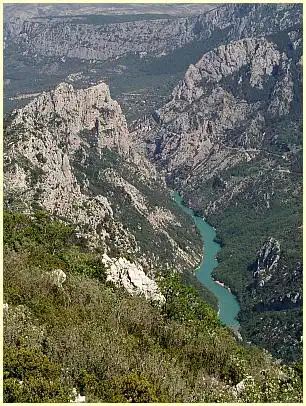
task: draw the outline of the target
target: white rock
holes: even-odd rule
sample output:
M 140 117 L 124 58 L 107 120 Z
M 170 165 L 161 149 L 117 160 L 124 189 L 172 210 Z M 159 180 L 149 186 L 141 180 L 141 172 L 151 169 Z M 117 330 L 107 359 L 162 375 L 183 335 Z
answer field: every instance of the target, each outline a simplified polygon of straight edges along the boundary
M 142 294 L 148 299 L 157 300 L 155 301 L 164 302 L 165 300 L 164 296 L 161 293 L 157 284 L 154 280 L 149 278 L 144 272 L 142 267 L 139 265 L 131 262 L 124 258 L 114 259 L 110 259 L 105 253 L 103 257 L 103 262 L 107 268 L 107 280 L 113 282 L 118 283 L 124 287 L 129 293 L 133 295 L 138 294 Z
M 50 272 L 50 274 L 51 280 L 53 284 L 54 285 L 58 287 L 62 287 L 62 284 L 66 281 L 67 275 L 60 269 L 56 269 Z
M 70 403 L 85 403 L 86 401 L 86 397 L 77 392 L 76 388 L 73 388 L 73 392 L 74 400 L 70 400 Z
M 245 383 L 243 379 L 242 381 L 238 383 L 235 387 L 237 394 L 238 394 L 242 393 L 245 389 Z
M 115 242 L 118 248 L 130 253 L 135 251 L 135 237 L 120 223 L 115 221 L 112 208 L 107 197 L 99 194 L 89 196 L 84 190 L 89 186 L 89 176 L 85 175 L 81 181 L 77 178 L 74 164 L 76 157 L 75 153 L 79 153 L 80 164 L 84 165 L 89 154 L 84 147 L 92 141 L 91 147 L 98 155 L 104 147 L 111 148 L 116 147 L 121 155 L 130 159 L 138 165 L 145 178 L 150 179 L 153 166 L 137 152 L 136 143 L 130 139 L 126 121 L 118 103 L 111 98 L 108 86 L 103 82 L 85 89 L 74 89 L 71 84 L 61 83 L 51 92 L 43 92 L 21 109 L 15 110 L 14 117 L 9 130 L 13 132 L 20 128 L 19 134 L 5 150 L 5 161 L 16 162 L 4 175 L 5 193 L 8 198 L 13 198 L 19 209 L 28 214 L 32 212 L 31 203 L 34 199 L 45 210 L 72 223 L 77 225 L 76 233 L 85 239 L 89 248 L 106 247 L 110 229 L 115 237 Z M 90 131 L 98 127 L 98 131 L 92 135 L 92 140 L 88 141 L 83 135 L 84 130 Z M 135 203 L 138 198 L 137 192 L 127 184 L 127 188 Z M 31 168 L 36 168 L 38 176 L 34 180 Z M 20 164 L 19 156 L 23 156 L 27 165 Z M 37 159 L 38 151 L 42 158 Z

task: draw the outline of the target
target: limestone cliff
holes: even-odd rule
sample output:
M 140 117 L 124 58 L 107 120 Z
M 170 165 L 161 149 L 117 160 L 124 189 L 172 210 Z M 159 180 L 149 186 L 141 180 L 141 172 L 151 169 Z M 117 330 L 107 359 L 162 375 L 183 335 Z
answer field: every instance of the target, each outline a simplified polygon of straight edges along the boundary
M 280 257 L 280 246 L 279 241 L 275 240 L 274 238 L 270 237 L 263 245 L 258 253 L 256 265 L 256 270 L 253 271 L 253 277 L 257 282 L 259 287 L 263 287 L 265 283 L 272 278 L 273 274 L 276 270 Z
M 112 209 L 107 198 L 99 194 L 90 198 L 83 193 L 74 173 L 72 163 L 74 155 L 83 143 L 80 133 L 83 129 L 92 130 L 90 142 L 94 144 L 99 151 L 105 146 L 112 147 L 116 145 L 122 154 L 128 154 L 127 128 L 119 106 L 115 101 L 111 100 L 107 86 L 103 84 L 84 90 L 75 91 L 71 85 L 62 83 L 55 90 L 48 93 L 44 93 L 22 109 L 15 111 L 11 122 L 8 126 L 5 139 L 5 200 L 11 208 L 16 207 L 26 213 L 38 207 L 45 209 L 57 216 L 67 219 L 74 224 L 78 224 L 78 231 L 84 233 L 94 244 L 105 241 L 107 234 L 104 226 L 98 234 L 98 225 L 102 222 L 115 229 L 118 237 L 118 244 L 129 250 L 135 250 L 135 242 L 133 237 L 119 224 L 114 221 Z M 111 136 L 107 135 L 102 138 L 102 126 L 104 131 L 111 131 Z
M 301 282 L 302 278 L 302 266 L 300 262 L 297 262 L 292 272 L 288 272 L 288 267 L 282 257 L 282 252 L 279 241 L 270 236 L 264 243 L 258 252 L 256 260 L 249 269 L 252 271 L 252 282 L 249 287 L 252 292 L 252 296 L 255 310 L 259 312 L 278 310 L 286 310 L 294 308 L 298 308 L 302 306 L 302 301 L 303 291 Z M 273 293 L 271 296 L 271 285 Z M 276 283 L 276 286 L 272 286 Z
M 137 151 L 137 147 L 129 136 L 125 119 L 117 102 L 110 97 L 108 86 L 104 82 L 86 89 L 75 90 L 70 84 L 62 83 L 52 91 L 43 93 L 23 108 L 15 111 L 6 118 L 4 157 L 5 164 L 4 185 L 5 208 L 30 213 L 37 210 L 46 210 L 54 216 L 70 224 L 75 228 L 77 236 L 86 246 L 112 256 L 116 262 L 116 257 L 131 258 L 136 268 L 142 265 L 152 276 L 157 266 L 166 268 L 175 266 L 177 270 L 192 269 L 200 259 L 200 238 L 190 233 L 178 241 L 176 229 L 185 227 L 186 218 L 182 219 L 176 211 L 169 192 L 151 164 Z M 154 198 L 156 193 L 164 196 L 163 200 Z
M 224 182 L 220 173 L 225 170 L 252 160 L 267 151 L 266 160 L 273 159 L 273 154 L 269 154 L 267 146 L 271 141 L 271 134 L 264 130 L 268 123 L 278 117 L 283 117 L 294 111 L 293 99 L 297 97 L 300 90 L 298 84 L 300 48 L 292 55 L 288 55 L 272 40 L 264 38 L 257 39 L 252 38 L 232 42 L 228 45 L 223 45 L 207 53 L 194 65 L 190 65 L 183 80 L 173 89 L 172 100 L 157 111 L 162 122 L 158 124 L 151 118 L 144 121 L 137 131 L 144 136 L 148 155 L 165 171 L 168 177 L 179 187 L 186 190 L 187 186 L 197 184 L 200 176 L 215 185 L 213 199 L 209 201 L 209 194 L 201 198 L 201 205 L 205 207 L 205 214 L 212 213 L 228 204 L 236 194 L 240 193 L 249 186 L 247 177 L 238 181 L 228 177 Z M 274 169 L 283 176 L 291 171 L 285 161 L 279 169 Z

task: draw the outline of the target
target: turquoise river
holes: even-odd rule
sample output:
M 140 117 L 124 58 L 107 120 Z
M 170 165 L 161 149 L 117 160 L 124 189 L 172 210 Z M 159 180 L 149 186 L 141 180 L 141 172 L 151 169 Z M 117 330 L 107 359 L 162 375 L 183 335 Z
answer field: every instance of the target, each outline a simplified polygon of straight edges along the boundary
M 221 248 L 219 244 L 214 241 L 216 234 L 215 229 L 211 226 L 201 217 L 195 216 L 192 210 L 184 205 L 182 202 L 182 197 L 178 194 L 174 192 L 174 199 L 179 206 L 188 214 L 191 216 L 196 226 L 199 231 L 204 242 L 203 247 L 203 255 L 201 265 L 194 271 L 199 281 L 204 285 L 217 297 L 218 301 L 219 312 L 218 313 L 221 320 L 224 324 L 235 329 L 239 328 L 239 323 L 236 318 L 237 315 L 240 309 L 239 305 L 235 297 L 228 288 L 224 287 L 215 281 L 212 277 L 212 272 L 218 263 L 216 257 L 218 252 Z

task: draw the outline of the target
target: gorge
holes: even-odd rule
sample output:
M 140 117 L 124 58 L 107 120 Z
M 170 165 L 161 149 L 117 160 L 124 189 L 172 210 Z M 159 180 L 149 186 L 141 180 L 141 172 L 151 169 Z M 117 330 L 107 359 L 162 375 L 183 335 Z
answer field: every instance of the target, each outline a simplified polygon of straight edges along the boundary
M 303 57 L 302 6 L 296 4 L 120 4 L 10 4 L 4 6 L 4 246 L 3 253 L 4 377 L 3 381 L 5 402 L 190 403 L 211 403 L 302 402 L 303 292 L 302 212 L 303 134 L 302 95 Z

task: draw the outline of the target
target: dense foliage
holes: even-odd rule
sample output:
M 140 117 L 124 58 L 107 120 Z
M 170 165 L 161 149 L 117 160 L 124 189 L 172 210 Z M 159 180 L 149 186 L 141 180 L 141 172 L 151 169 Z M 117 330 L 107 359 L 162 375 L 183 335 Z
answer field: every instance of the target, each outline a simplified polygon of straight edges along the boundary
M 301 401 L 301 367 L 290 368 L 275 363 L 269 354 L 254 347 L 243 347 L 237 344 L 230 330 L 221 326 L 214 311 L 197 296 L 195 290 L 182 284 L 177 276 L 170 275 L 159 282 L 167 300 L 163 305 L 150 302 L 139 296 L 132 297 L 123 290 L 105 282 L 103 266 L 99 263 L 98 254 L 84 252 L 74 243 L 72 229 L 42 213 L 30 217 L 21 214 L 5 213 L 4 222 L 4 300 L 9 306 L 4 312 L 4 401 L 9 402 L 65 402 L 72 398 L 73 387 L 84 394 L 88 402 L 234 402 Z M 68 278 L 61 288 L 52 285 L 47 277 L 48 271 L 60 266 L 65 272 Z M 233 387 L 244 379 L 244 389 L 241 393 Z
M 217 201 L 225 192 L 223 184 L 242 185 L 242 192 L 218 207 L 213 214 L 208 215 L 208 221 L 217 228 L 217 241 L 223 246 L 218 255 L 219 265 L 214 273 L 216 278 L 224 282 L 237 296 L 241 305 L 240 320 L 244 338 L 268 349 L 277 357 L 292 362 L 302 358 L 302 326 L 301 299 L 295 302 L 288 299 L 302 292 L 302 158 L 301 154 L 302 142 L 302 129 L 300 120 L 292 121 L 286 118 L 282 120 L 268 122 L 266 129 L 266 137 L 260 154 L 249 162 L 244 162 L 223 170 L 218 175 L 206 182 L 201 179 L 184 189 L 186 199 L 191 199 L 196 210 L 204 215 L 204 209 L 210 201 Z M 258 252 L 267 238 L 272 236 L 279 241 L 281 249 L 280 260 L 276 271 L 271 279 L 261 288 L 254 288 L 254 281 L 252 276 Z M 286 300 L 281 298 L 288 295 Z

